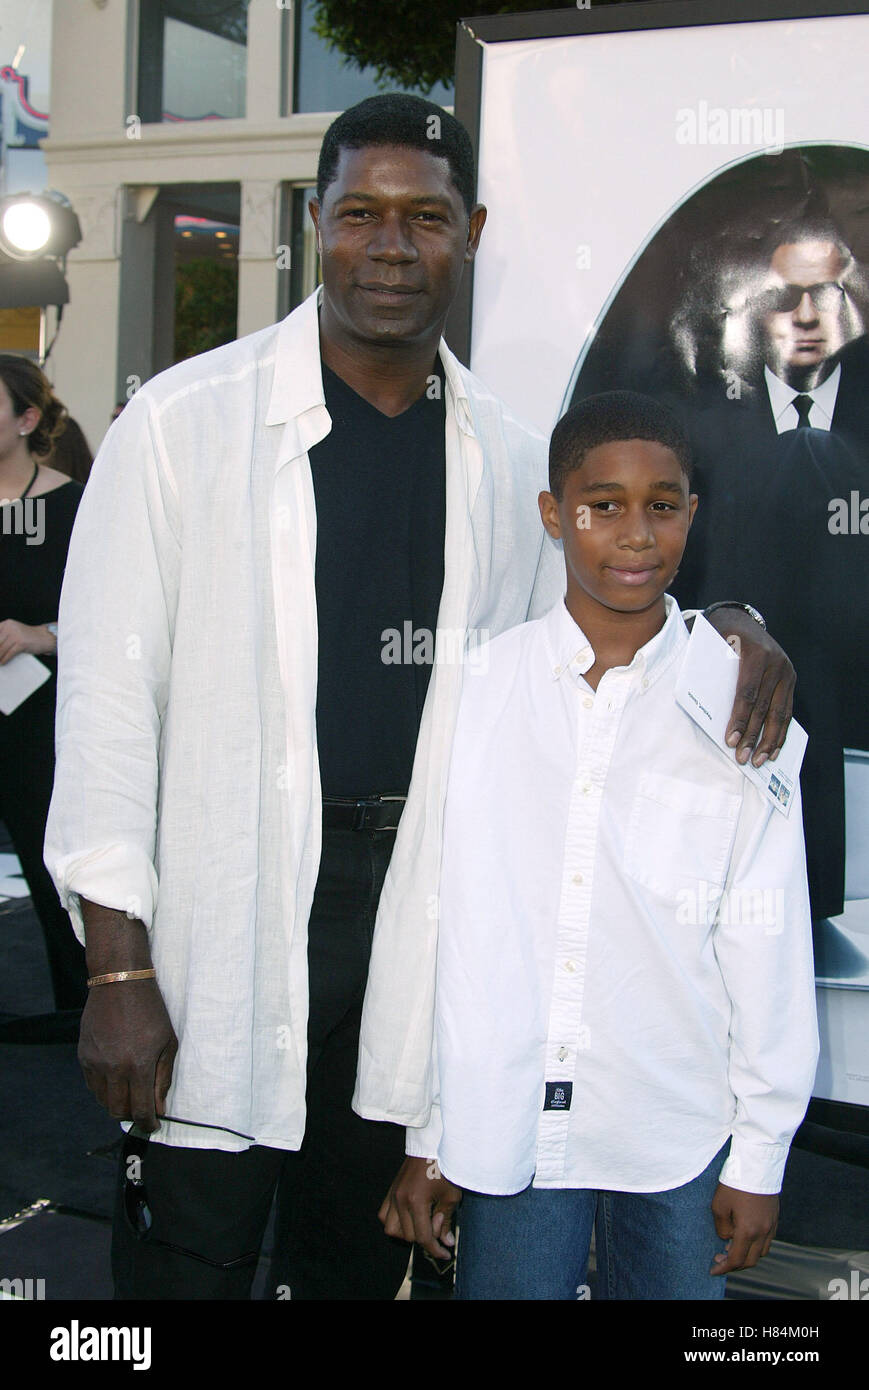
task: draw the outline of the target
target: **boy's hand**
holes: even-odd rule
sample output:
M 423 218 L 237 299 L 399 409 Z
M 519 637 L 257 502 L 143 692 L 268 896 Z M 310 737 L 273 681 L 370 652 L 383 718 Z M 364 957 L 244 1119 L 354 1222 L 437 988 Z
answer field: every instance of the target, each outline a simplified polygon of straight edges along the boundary
M 754 1194 L 735 1189 L 719 1183 L 711 1205 L 718 1235 L 727 1240 L 727 1252 L 716 1255 L 710 1273 L 714 1275 L 724 1275 L 732 1271 L 752 1267 L 768 1252 L 776 1231 L 779 1215 L 779 1199 L 777 1195 Z
M 418 1243 L 435 1259 L 451 1259 L 454 1252 L 455 1237 L 451 1229 L 453 1213 L 462 1196 L 462 1190 L 441 1175 L 436 1160 L 409 1156 L 404 1161 L 378 1213 L 387 1235 Z
M 752 763 L 758 767 L 769 758 L 774 759 L 784 742 L 791 716 L 796 675 L 792 663 L 778 643 L 747 614 L 735 608 L 721 608 L 710 614 L 707 620 L 733 646 L 740 658 L 737 692 L 725 737 L 728 746 L 736 748 L 736 759 L 741 764 L 746 763 L 753 752 Z

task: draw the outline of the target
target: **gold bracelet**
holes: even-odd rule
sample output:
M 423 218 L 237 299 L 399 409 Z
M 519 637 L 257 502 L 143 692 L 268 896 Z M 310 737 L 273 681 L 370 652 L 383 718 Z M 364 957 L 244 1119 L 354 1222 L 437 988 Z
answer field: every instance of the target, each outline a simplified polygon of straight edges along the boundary
M 150 969 L 114 972 L 91 977 L 87 981 L 88 988 L 113 982 L 151 978 L 156 978 L 156 969 Z

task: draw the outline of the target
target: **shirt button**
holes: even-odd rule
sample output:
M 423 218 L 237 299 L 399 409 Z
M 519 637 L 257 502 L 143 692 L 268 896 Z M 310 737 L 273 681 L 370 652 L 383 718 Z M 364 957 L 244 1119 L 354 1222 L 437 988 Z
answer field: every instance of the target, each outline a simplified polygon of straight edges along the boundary
M 557 1056 L 559 1061 L 563 1061 L 569 1056 L 567 1048 L 561 1047 L 558 1051 Z
M 575 964 L 571 959 L 565 962 L 564 968 L 567 972 L 571 973 L 575 973 L 576 968 Z
M 556 676 L 560 675 L 562 669 L 560 665 L 553 668 L 553 674 Z
M 584 782 L 582 785 L 582 790 L 583 794 L 589 794 L 592 790 L 592 786 L 590 782 Z
M 648 678 L 644 678 L 642 681 L 642 687 L 644 690 L 648 688 L 649 684 Z
M 578 886 L 583 884 L 584 880 L 581 874 L 578 873 L 573 875 L 573 883 Z
M 593 707 L 593 699 L 590 697 L 585 697 L 583 700 L 583 704 L 584 708 L 589 709 Z

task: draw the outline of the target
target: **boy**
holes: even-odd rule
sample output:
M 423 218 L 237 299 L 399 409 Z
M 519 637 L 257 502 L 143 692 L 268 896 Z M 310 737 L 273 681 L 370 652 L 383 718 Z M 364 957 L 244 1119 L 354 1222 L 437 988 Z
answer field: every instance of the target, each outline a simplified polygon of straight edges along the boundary
M 698 499 L 689 492 L 690 458 L 685 434 L 671 413 L 648 398 L 618 391 L 586 400 L 558 422 L 550 445 L 550 488 L 538 498 L 544 527 L 565 547 L 567 595 L 546 615 L 490 642 L 486 666 L 466 678 L 454 745 L 446 809 L 438 966 L 438 1057 L 443 1135 L 437 1154 L 443 1176 L 464 1189 L 457 1280 L 458 1299 L 574 1299 L 584 1291 L 591 1228 L 596 1225 L 599 1297 L 635 1299 L 720 1299 L 728 1270 L 755 1264 L 772 1243 L 787 1149 L 810 1096 L 817 1055 L 812 955 L 800 805 L 781 816 L 677 705 L 673 693 L 689 634 L 668 590 L 679 564 Z

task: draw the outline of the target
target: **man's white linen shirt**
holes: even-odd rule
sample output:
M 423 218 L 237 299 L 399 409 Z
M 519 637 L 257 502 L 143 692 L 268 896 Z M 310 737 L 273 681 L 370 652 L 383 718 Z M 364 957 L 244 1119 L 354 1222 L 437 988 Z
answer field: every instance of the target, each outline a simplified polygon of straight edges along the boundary
M 696 1177 L 732 1135 L 720 1181 L 750 1192 L 777 1193 L 790 1142 L 810 1096 L 817 1054 L 812 951 L 800 804 L 786 817 L 778 812 L 676 704 L 673 690 L 688 638 L 683 619 L 668 596 L 666 623 L 627 666 L 608 670 L 594 691 L 583 678 L 595 655 L 561 599 L 547 615 L 491 642 L 466 676 L 451 764 L 445 818 L 437 997 L 437 1045 L 443 1134 L 437 1155 L 444 1176 L 468 1189 L 505 1195 L 533 1185 L 635 1191 L 669 1190 Z
M 157 980 L 180 1044 L 166 1114 L 207 1127 L 164 1122 L 153 1139 L 181 1146 L 241 1150 L 251 1143 L 297 1149 L 304 1135 L 307 1014 L 307 927 L 321 850 L 321 799 L 316 740 L 317 622 L 315 593 L 316 515 L 308 451 L 329 433 L 320 362 L 317 294 L 279 324 L 170 369 L 142 387 L 107 434 L 85 492 L 73 532 L 60 608 L 56 780 L 46 836 L 46 861 L 81 940 L 80 896 L 141 919 L 148 929 Z M 458 655 L 435 664 L 422 717 L 411 784 L 379 908 L 362 1043 L 361 1096 L 372 1113 L 419 1125 L 429 1111 L 437 924 L 430 905 L 437 895 L 443 799 L 461 683 L 464 634 L 498 633 L 548 608 L 557 592 L 558 547 L 543 547 L 534 502 L 546 475 L 546 442 L 516 418 L 440 344 L 446 385 L 446 491 L 445 580 L 437 623 Z

